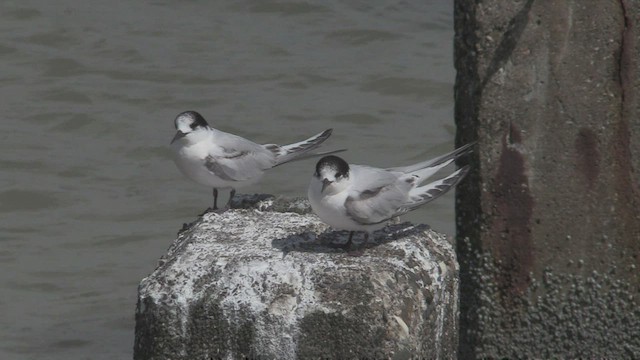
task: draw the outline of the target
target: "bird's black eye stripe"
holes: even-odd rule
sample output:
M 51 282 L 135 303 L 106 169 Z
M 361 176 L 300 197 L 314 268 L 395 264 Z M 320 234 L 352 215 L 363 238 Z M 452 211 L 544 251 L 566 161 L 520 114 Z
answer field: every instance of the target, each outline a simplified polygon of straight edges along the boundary
M 200 127 L 207 127 L 207 122 L 198 114 L 190 125 L 191 129 L 194 130 Z
M 192 130 L 196 130 L 198 128 L 204 128 L 208 127 L 208 123 L 206 121 L 202 116 L 202 115 L 195 111 L 186 111 L 180 115 L 185 115 L 187 116 L 192 120 L 189 126 Z

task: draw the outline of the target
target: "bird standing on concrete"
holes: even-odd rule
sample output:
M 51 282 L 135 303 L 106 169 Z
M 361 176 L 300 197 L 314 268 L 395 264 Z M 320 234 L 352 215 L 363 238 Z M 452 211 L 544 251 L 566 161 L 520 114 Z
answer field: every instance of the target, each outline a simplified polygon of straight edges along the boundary
M 324 153 L 309 153 L 315 149 L 331 135 L 332 128 L 303 141 L 283 146 L 272 144 L 261 145 L 241 137 L 212 128 L 198 112 L 192 111 L 186 111 L 179 114 L 175 120 L 176 134 L 171 142 L 175 163 L 184 175 L 199 184 L 212 187 L 214 200 L 213 205 L 213 210 L 217 210 L 218 189 L 231 189 L 229 200 L 223 209 L 228 209 L 237 188 L 247 186 L 257 182 L 266 170 L 288 162 L 314 156 L 320 156 L 342 151 L 338 150 Z
M 445 155 L 409 166 L 383 169 L 362 165 L 349 164 L 338 156 L 325 156 L 318 161 L 308 189 L 308 197 L 313 210 L 325 223 L 338 230 L 350 230 L 350 235 L 345 247 L 350 247 L 354 231 L 365 231 L 365 243 L 370 233 L 385 226 L 388 220 L 414 210 L 444 194 L 462 180 L 469 170 L 469 166 L 464 166 L 445 178 L 420 186 L 427 179 L 459 157 L 471 152 L 472 143 L 463 146 Z

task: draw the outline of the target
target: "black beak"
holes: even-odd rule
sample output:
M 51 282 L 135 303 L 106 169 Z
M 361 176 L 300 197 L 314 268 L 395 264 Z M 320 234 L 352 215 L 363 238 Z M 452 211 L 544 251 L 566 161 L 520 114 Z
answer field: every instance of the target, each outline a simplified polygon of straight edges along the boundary
M 329 180 L 325 178 L 325 179 L 322 180 L 322 187 L 321 192 L 324 192 L 325 188 L 333 182 Z
M 176 141 L 185 136 L 186 134 L 178 130 L 176 134 L 172 140 L 171 139 L 171 144 Z

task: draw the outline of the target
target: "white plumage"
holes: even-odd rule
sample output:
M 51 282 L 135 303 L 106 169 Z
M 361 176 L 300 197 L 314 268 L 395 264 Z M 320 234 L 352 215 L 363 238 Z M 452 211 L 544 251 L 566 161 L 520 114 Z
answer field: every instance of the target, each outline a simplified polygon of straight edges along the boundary
M 171 143 L 176 165 L 184 175 L 199 184 L 212 187 L 214 199 L 214 210 L 217 209 L 217 189 L 232 189 L 227 207 L 237 188 L 244 187 L 258 182 L 266 170 L 293 160 L 297 160 L 311 156 L 319 156 L 340 151 L 317 154 L 309 152 L 315 149 L 331 135 L 332 130 L 329 129 L 304 141 L 282 146 L 274 144 L 261 145 L 241 137 L 212 128 L 199 113 L 192 111 L 187 111 L 178 115 L 175 120 L 175 125 L 177 132 Z
M 431 201 L 445 193 L 463 179 L 469 170 L 469 165 L 459 169 L 445 178 L 422 185 L 427 179 L 459 157 L 470 152 L 472 144 L 467 144 L 445 155 L 409 166 L 384 169 L 361 165 L 353 165 L 336 156 L 326 156 L 319 160 L 308 189 L 308 197 L 314 212 L 325 222 L 335 229 L 352 231 L 347 246 L 349 246 L 354 231 L 365 231 L 368 239 L 368 234 L 385 226 L 388 220 L 413 210 Z

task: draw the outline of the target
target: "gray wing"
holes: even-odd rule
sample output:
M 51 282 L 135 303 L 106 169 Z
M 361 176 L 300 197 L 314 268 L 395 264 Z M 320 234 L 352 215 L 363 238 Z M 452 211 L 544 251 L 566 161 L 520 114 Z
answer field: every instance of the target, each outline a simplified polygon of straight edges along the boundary
M 241 137 L 226 133 L 219 132 L 214 139 L 215 144 L 218 145 L 205 159 L 205 165 L 209 171 L 224 180 L 231 181 L 246 181 L 261 175 L 266 170 L 275 165 L 275 156 L 270 152 L 261 146 Z
M 348 216 L 355 221 L 364 225 L 369 225 L 378 224 L 388 220 L 396 215 L 398 209 L 409 200 L 408 193 L 415 185 L 416 178 L 411 176 L 400 176 L 401 174 L 380 169 L 352 165 L 351 168 L 354 184 L 350 190 L 351 195 L 347 197 L 344 205 Z
M 460 147 L 448 153 L 435 158 L 411 165 L 407 166 L 390 168 L 387 170 L 393 171 L 397 171 L 405 173 L 410 173 L 426 168 L 431 167 L 435 167 L 456 159 L 472 152 L 473 151 L 472 147 L 477 143 L 475 142 L 471 142 Z
M 467 165 L 442 179 L 433 182 L 426 185 L 414 188 L 409 193 L 410 200 L 397 210 L 397 216 L 401 215 L 410 211 L 414 210 L 423 205 L 439 197 L 455 187 L 467 174 L 471 167 Z
M 313 150 L 319 147 L 321 143 L 328 139 L 332 133 L 332 129 L 328 129 L 320 133 L 315 135 L 305 140 L 298 142 L 286 145 L 267 144 L 263 146 L 275 154 L 277 165 L 298 159 L 299 159 Z M 315 156 L 321 156 L 320 154 Z

